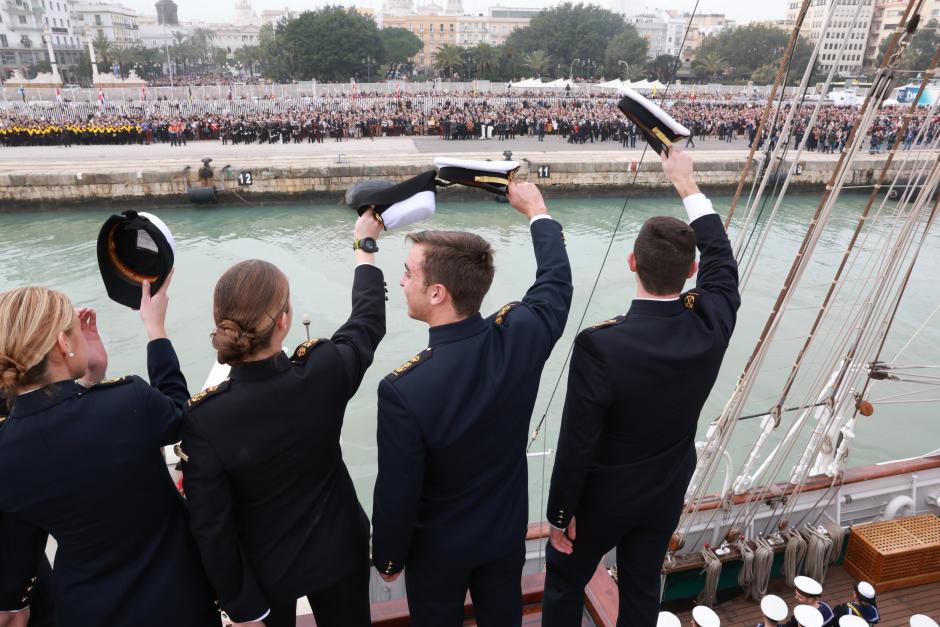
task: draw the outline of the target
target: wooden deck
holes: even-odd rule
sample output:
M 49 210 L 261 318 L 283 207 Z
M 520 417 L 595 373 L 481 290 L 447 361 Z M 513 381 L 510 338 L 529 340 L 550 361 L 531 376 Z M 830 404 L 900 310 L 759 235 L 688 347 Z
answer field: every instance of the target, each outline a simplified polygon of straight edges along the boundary
M 929 615 L 935 620 L 940 620 L 940 584 L 935 583 L 882 593 L 878 598 L 878 605 L 881 616 L 880 626 L 888 627 L 907 627 L 910 615 L 919 613 Z M 746 626 L 753 626 L 761 621 L 759 605 L 732 591 L 730 599 L 727 593 L 719 597 L 720 604 L 714 608 L 721 619 L 723 625 Z M 852 599 L 855 580 L 840 566 L 834 566 L 829 571 L 825 584 L 824 600 L 834 606 Z M 781 596 L 787 602 L 791 609 L 794 605 L 793 590 L 786 585 L 782 579 L 772 580 L 768 592 Z M 677 613 L 684 626 L 690 623 L 692 603 L 688 602 L 676 602 L 663 608 Z

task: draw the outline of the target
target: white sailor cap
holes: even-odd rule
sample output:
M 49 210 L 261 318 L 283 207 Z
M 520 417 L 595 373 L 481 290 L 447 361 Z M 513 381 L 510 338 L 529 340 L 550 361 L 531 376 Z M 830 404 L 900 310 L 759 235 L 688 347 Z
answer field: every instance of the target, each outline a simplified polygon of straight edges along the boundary
M 649 144 L 658 154 L 662 153 L 664 147 L 668 149 L 673 143 L 690 135 L 690 131 L 671 117 L 656 104 L 635 91 L 628 87 L 622 87 L 617 91 L 620 98 L 618 107 L 625 116 L 635 123 Z
M 346 191 L 345 202 L 360 215 L 371 207 L 388 230 L 400 228 L 430 217 L 436 211 L 436 172 L 432 170 L 397 184 L 384 180 L 367 180 L 356 183 Z
M 795 588 L 805 595 L 808 596 L 817 597 L 821 595 L 823 591 L 823 587 L 820 583 L 809 577 L 805 576 L 798 576 L 794 578 L 794 584 Z
M 860 597 L 866 599 L 870 600 L 874 600 L 876 596 L 876 591 L 874 587 L 871 583 L 864 581 L 859 581 L 855 587 L 856 591 Z
M 439 178 L 449 184 L 457 184 L 481 188 L 496 194 L 503 195 L 507 194 L 509 183 L 521 165 L 516 161 L 509 160 L 497 161 L 483 161 L 467 160 L 444 157 L 434 158 L 434 163 L 437 169 Z
M 802 627 L 822 627 L 824 623 L 822 613 L 815 607 L 808 605 L 798 605 L 794 608 L 793 615 L 798 625 Z
M 787 619 L 789 612 L 787 604 L 781 597 L 770 594 L 763 597 L 760 604 L 762 613 L 766 618 L 776 622 L 781 622 Z
M 864 619 L 859 616 L 852 614 L 848 614 L 839 618 L 838 625 L 840 627 L 869 627 L 869 623 Z
M 938 627 L 938 623 L 928 616 L 921 614 L 912 615 L 909 621 L 910 627 Z
M 681 622 L 677 616 L 670 612 L 666 611 L 661 611 L 658 616 L 657 623 L 657 627 L 681 627 Z
M 700 627 L 720 627 L 720 619 L 716 613 L 709 607 L 705 606 L 695 606 L 692 611 L 693 622 Z
M 156 293 L 164 283 L 174 265 L 175 257 L 175 241 L 167 225 L 153 214 L 128 210 L 110 217 L 104 224 L 99 232 L 97 243 L 97 254 L 99 269 L 108 295 L 112 300 L 136 310 L 140 307 L 141 287 L 144 280 L 150 281 L 152 293 Z

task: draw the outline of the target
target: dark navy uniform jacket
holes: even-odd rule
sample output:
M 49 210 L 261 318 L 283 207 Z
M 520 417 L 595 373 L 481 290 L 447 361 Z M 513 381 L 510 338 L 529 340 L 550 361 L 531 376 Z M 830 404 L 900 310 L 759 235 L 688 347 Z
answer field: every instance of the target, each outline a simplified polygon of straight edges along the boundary
M 232 367 L 229 379 L 212 391 L 198 393 L 187 407 L 182 445 L 184 486 L 192 513 L 192 527 L 210 577 L 224 609 L 234 621 L 254 621 L 274 606 L 324 588 L 344 577 L 368 559 L 369 524 L 343 459 L 339 441 L 347 402 L 355 394 L 385 332 L 385 290 L 382 270 L 367 264 L 356 267 L 352 291 L 352 313 L 330 340 L 311 340 L 298 347 L 290 359 L 282 351 L 271 358 Z
M 739 303 L 737 267 L 720 218 L 712 212 L 692 221 L 701 258 L 695 288 L 673 301 L 635 299 L 627 313 L 580 332 L 573 349 L 567 394 L 547 508 L 547 520 L 554 526 L 565 529 L 582 504 L 582 496 L 591 491 L 590 503 L 627 510 L 645 498 L 672 504 L 678 491 L 684 493 L 695 464 L 694 439 L 699 415 L 715 381 L 736 320 Z M 611 494 L 593 495 L 592 479 L 607 485 Z M 611 481 L 607 474 L 620 468 L 630 476 Z
M 836 623 L 841 616 L 850 615 L 855 615 L 862 618 L 871 625 L 877 624 L 880 620 L 880 615 L 877 606 L 868 603 L 856 601 L 852 601 L 840 605 L 834 608 L 834 616 Z
M 378 421 L 378 473 L 374 496 L 373 533 L 373 561 L 380 572 L 391 574 L 401 571 L 408 561 L 430 558 L 461 567 L 485 563 L 519 549 L 524 543 L 528 516 L 526 442 L 542 368 L 564 328 L 572 296 L 571 272 L 560 224 L 546 217 L 530 223 L 538 268 L 536 280 L 519 304 L 511 304 L 485 319 L 477 314 L 458 322 L 431 328 L 428 348 L 380 382 Z
M 0 514 L 0 612 L 20 610 L 30 608 L 29 627 L 53 627 L 55 623 L 54 608 L 52 598 L 52 574 L 45 552 L 48 534 L 34 526 L 24 523 L 9 515 Z M 0 413 L 5 410 L 0 404 Z M 0 419 L 6 418 L 0 415 Z
M 153 387 L 134 375 L 85 389 L 72 381 L 61 381 L 18 397 L 10 417 L 0 424 L 0 476 L 11 478 L 0 483 L 0 511 L 52 535 L 57 542 L 54 583 L 58 625 L 66 627 L 113 627 L 218 626 L 219 617 L 189 529 L 185 506 L 168 472 L 160 447 L 179 441 L 183 406 L 189 395 L 170 340 L 161 339 L 148 344 L 148 370 Z

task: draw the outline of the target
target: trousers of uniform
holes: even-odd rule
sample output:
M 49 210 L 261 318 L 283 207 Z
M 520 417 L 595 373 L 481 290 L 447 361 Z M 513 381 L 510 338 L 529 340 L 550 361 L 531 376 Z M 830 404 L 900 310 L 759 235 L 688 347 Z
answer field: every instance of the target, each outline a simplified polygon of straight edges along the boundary
M 305 595 L 311 606 L 317 627 L 369 627 L 371 623 L 369 597 L 369 583 L 371 564 L 366 558 L 350 573 L 333 584 Z M 296 627 L 296 600 L 273 605 L 269 614 L 263 621 L 266 627 Z
M 657 461 L 594 468 L 590 473 L 575 519 L 576 529 L 573 552 L 569 555 L 558 552 L 549 543 L 546 550 L 546 578 L 543 602 L 543 627 L 576 627 L 581 625 L 584 606 L 584 589 L 592 577 L 600 561 L 611 549 L 616 548 L 619 597 L 618 627 L 650 627 L 656 625 L 659 609 L 661 585 L 660 573 L 669 542 L 679 520 L 688 483 L 695 466 L 695 449 L 690 447 L 684 454 L 674 449 L 669 453 L 677 453 L 661 473 L 656 473 Z M 640 477 L 658 476 L 658 484 L 641 485 Z
M 461 627 L 464 623 L 464 605 L 468 589 L 472 600 L 476 624 L 482 627 L 517 627 L 521 625 L 522 613 L 522 600 L 521 579 L 525 556 L 525 543 L 520 543 L 519 550 L 508 556 L 471 567 L 450 567 L 446 562 L 431 560 L 408 561 L 405 572 L 407 597 L 412 627 Z

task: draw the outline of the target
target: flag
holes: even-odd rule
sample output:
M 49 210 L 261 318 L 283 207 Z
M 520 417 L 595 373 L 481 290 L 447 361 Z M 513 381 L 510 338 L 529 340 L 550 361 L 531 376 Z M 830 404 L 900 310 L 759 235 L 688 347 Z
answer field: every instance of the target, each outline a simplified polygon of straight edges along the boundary
M 103 107 L 105 97 L 104 95 L 103 88 L 99 86 L 98 91 L 98 97 L 99 107 Z
M 141 100 L 145 101 L 147 100 L 146 87 L 142 86 L 140 89 Z
M 57 86 L 56 86 L 55 90 L 57 102 L 62 103 L 61 87 Z
M 193 97 L 192 94 L 192 87 L 190 86 L 188 86 L 188 98 L 189 102 L 192 102 Z
M 358 87 L 356 82 L 352 80 L 352 97 L 354 100 L 358 98 Z
M 396 87 L 396 99 L 400 100 L 401 96 L 401 85 L 399 82 Z

